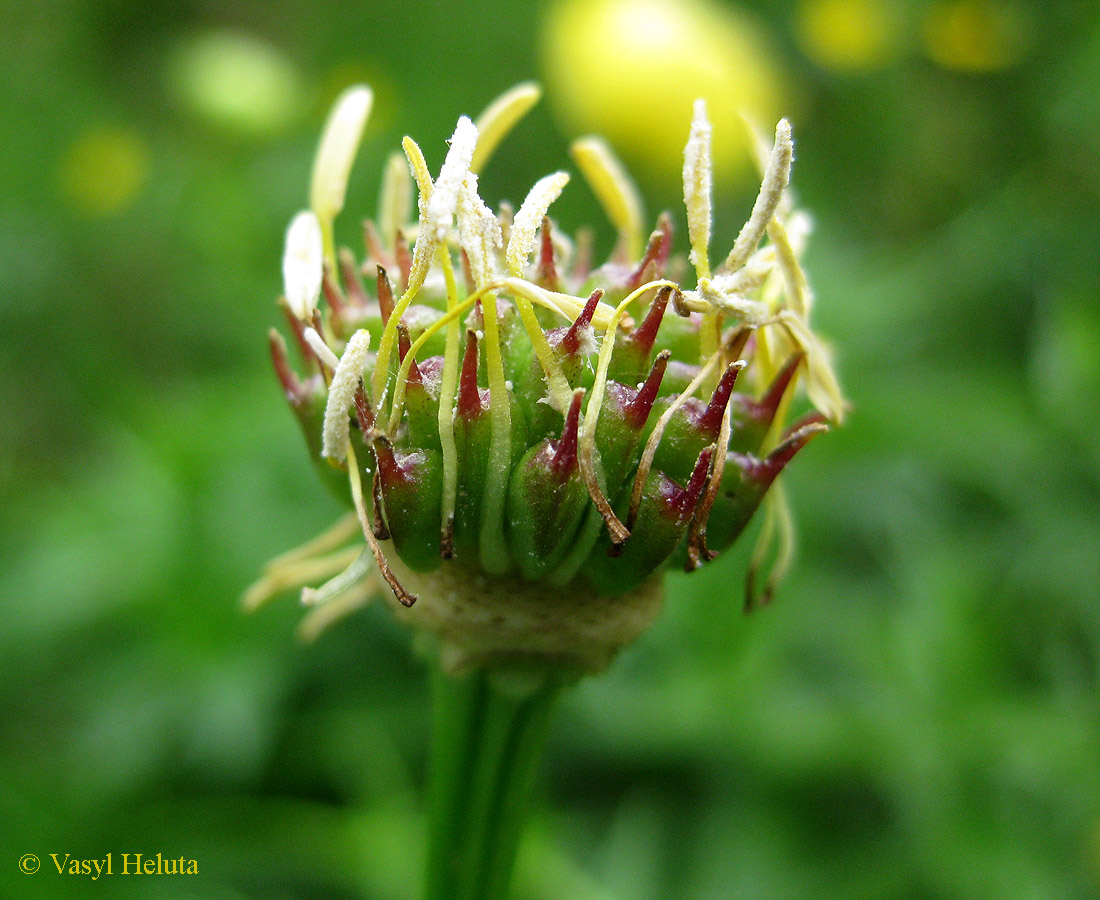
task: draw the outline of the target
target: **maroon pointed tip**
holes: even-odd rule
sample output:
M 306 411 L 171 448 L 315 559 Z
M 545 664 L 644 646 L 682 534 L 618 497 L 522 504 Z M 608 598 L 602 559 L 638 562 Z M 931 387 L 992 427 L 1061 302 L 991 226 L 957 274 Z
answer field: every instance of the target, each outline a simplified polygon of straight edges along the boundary
M 712 444 L 702 450 L 699 455 L 694 468 L 687 484 L 675 498 L 673 504 L 682 523 L 693 513 L 704 489 L 715 449 L 715 445 Z
M 627 289 L 631 291 L 647 281 L 647 274 L 651 273 L 656 275 L 657 269 L 657 260 L 661 252 L 661 245 L 663 241 L 663 236 L 659 230 L 655 230 L 649 237 L 644 253 L 627 281 Z
M 456 408 L 458 415 L 468 419 L 478 415 L 482 412 L 481 398 L 477 383 L 478 365 L 478 344 L 476 332 L 469 330 L 467 334 L 467 340 L 461 368 Z
M 733 458 L 740 467 L 745 478 L 756 483 L 765 489 L 770 486 L 795 455 L 816 435 L 828 430 L 828 426 L 814 417 L 819 414 L 813 414 L 789 430 L 778 445 L 763 460 L 751 455 L 733 454 Z
M 402 230 L 398 229 L 394 241 L 394 256 L 399 270 L 402 276 L 402 287 L 407 289 L 408 285 L 412 266 L 412 256 L 407 241 Z
M 368 258 L 380 263 L 388 263 L 389 258 L 378 231 L 377 226 L 373 220 L 365 219 L 362 224 L 363 232 L 364 248 Z
M 646 423 L 656 399 L 671 356 L 671 351 L 665 349 L 658 354 L 645 381 L 627 408 L 625 416 L 627 424 L 635 430 L 640 430 Z
M 389 438 L 384 435 L 377 435 L 374 440 L 373 445 L 379 472 L 384 484 L 388 481 L 391 485 L 404 480 L 404 474 L 394 452 L 392 443 Z
M 284 391 L 287 401 L 293 403 L 300 402 L 302 393 L 302 384 L 291 367 L 289 361 L 286 342 L 282 336 L 275 328 L 270 328 L 269 333 L 269 348 L 274 368 L 278 379 Z
M 590 325 L 596 309 L 604 293 L 601 288 L 597 288 L 591 294 L 581 312 L 569 328 L 563 338 L 560 345 L 563 350 L 571 355 L 577 353 L 580 347 L 580 331 Z
M 338 253 L 338 261 L 342 279 L 344 284 L 344 294 L 351 305 L 362 308 L 368 302 L 363 288 L 355 259 L 350 250 L 346 248 L 341 248 Z
M 322 287 L 325 298 L 330 310 L 335 318 L 339 319 L 342 315 L 346 304 L 345 298 L 333 276 L 333 272 L 327 263 L 323 267 Z
M 666 211 L 660 214 L 658 218 L 657 226 L 662 236 L 662 243 L 656 261 L 659 272 L 663 272 L 671 252 L 673 233 L 671 215 Z
M 394 300 L 386 269 L 380 264 L 376 266 L 377 289 L 377 297 L 383 325 L 387 325 L 394 308 Z
M 670 286 L 666 286 L 659 290 L 650 307 L 643 322 L 632 334 L 628 340 L 640 351 L 646 354 L 650 352 L 654 344 L 673 290 Z
M 727 367 L 713 393 L 710 401 L 699 422 L 699 428 L 711 439 L 717 437 L 725 410 L 730 400 L 738 374 L 744 366 L 739 362 L 734 362 Z
M 464 249 L 460 249 L 460 264 L 466 289 L 468 294 L 472 294 L 476 289 L 476 282 L 468 255 Z
M 736 359 L 741 357 L 755 329 L 750 326 L 743 326 L 728 339 L 725 345 L 725 351 L 728 357 Z
M 576 471 L 578 464 L 578 447 L 579 423 L 582 399 L 584 394 L 583 389 L 577 389 L 574 393 L 565 421 L 561 438 L 558 442 L 551 464 L 551 468 L 558 480 L 563 482 Z
M 366 438 L 372 430 L 375 422 L 375 416 L 362 379 L 360 379 L 354 397 L 357 421 L 362 435 Z
M 306 362 L 307 366 L 312 365 L 316 360 L 316 356 L 305 338 L 305 326 L 292 311 L 285 298 L 280 298 L 279 305 L 290 330 L 293 335 L 302 359 Z
M 553 239 L 553 232 L 551 223 L 548 216 L 543 216 L 540 231 L 540 247 L 538 269 L 538 278 L 540 283 L 552 289 L 557 289 L 560 285 L 560 280 L 556 266 Z
M 402 365 L 411 348 L 411 344 L 410 335 L 407 327 L 402 321 L 398 326 L 399 360 Z M 421 384 L 423 380 L 420 372 L 414 357 L 411 361 L 406 381 L 408 385 L 417 384 Z
M 793 381 L 799 367 L 805 356 L 804 352 L 798 351 L 791 356 L 769 386 L 766 392 L 757 405 L 761 418 L 769 422 L 773 419 L 783 398 Z

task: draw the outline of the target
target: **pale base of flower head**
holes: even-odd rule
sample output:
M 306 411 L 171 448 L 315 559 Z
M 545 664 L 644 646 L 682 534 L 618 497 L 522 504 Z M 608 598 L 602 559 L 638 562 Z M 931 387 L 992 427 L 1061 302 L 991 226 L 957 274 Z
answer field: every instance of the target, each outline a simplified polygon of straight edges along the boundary
M 605 670 L 620 650 L 636 641 L 657 619 L 663 602 L 663 577 L 660 573 L 626 594 L 611 597 L 524 581 L 517 577 L 476 575 L 458 566 L 444 566 L 430 573 L 416 573 L 404 566 L 395 556 L 391 563 L 398 578 L 420 598 L 412 607 L 401 605 L 389 590 L 382 593 L 398 619 L 426 630 L 440 639 L 440 665 L 449 672 L 517 663 L 526 663 L 569 668 L 592 675 Z

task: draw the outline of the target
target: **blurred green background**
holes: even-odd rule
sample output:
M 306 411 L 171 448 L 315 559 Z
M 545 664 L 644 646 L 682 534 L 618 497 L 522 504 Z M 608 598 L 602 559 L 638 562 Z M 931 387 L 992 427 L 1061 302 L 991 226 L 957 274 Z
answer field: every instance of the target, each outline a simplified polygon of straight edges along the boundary
M 802 545 L 777 604 L 745 618 L 739 609 L 746 548 L 691 578 L 672 576 L 663 620 L 603 678 L 588 681 L 564 703 L 549 748 L 516 886 L 520 900 L 704 898 L 1084 898 L 1100 896 L 1100 81 L 1100 15 L 1094 2 L 1027 3 L 1002 0 L 753 0 L 715 8 L 771 68 L 772 104 L 793 119 L 798 146 L 794 185 L 819 226 L 806 261 L 817 291 L 816 326 L 833 340 L 854 411 L 849 424 L 812 444 L 788 477 Z M 565 149 L 621 62 L 622 34 L 601 33 L 581 10 L 565 21 L 547 3 L 241 2 L 148 5 L 127 0 L 0 2 L 0 598 L 0 896 L 16 898 L 394 898 L 417 896 L 428 710 L 425 667 L 381 606 L 365 609 L 307 645 L 293 635 L 301 610 L 290 596 L 246 619 L 236 599 L 268 558 L 320 531 L 339 511 L 318 486 L 266 360 L 265 329 L 275 320 L 283 229 L 306 199 L 311 154 L 329 101 L 349 82 L 372 82 L 377 101 L 337 235 L 354 246 L 386 155 L 409 132 L 437 169 L 455 121 L 517 81 L 570 72 L 585 96 L 554 90 L 506 144 L 481 182 L 488 201 L 520 200 L 534 179 L 566 163 Z M 640 81 L 637 102 L 602 111 L 654 214 L 678 206 L 678 158 L 657 160 L 651 139 L 688 115 L 653 102 Z M 59 877 L 48 854 L 98 858 L 113 851 L 198 859 L 193 877 Z M 719 197 L 718 244 L 728 241 L 752 202 L 751 173 L 734 160 Z M 665 76 L 672 31 L 652 30 L 630 57 Z M 569 228 L 596 215 L 579 179 L 554 210 Z M 17 870 L 26 852 L 44 861 L 35 876 Z

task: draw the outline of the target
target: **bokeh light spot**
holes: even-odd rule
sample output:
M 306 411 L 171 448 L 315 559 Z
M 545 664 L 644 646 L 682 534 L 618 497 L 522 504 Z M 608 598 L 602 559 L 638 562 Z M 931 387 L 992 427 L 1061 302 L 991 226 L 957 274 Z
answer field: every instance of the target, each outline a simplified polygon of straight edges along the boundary
M 944 68 L 959 71 L 980 73 L 1004 70 L 1018 63 L 1029 47 L 1032 29 L 1026 11 L 1017 3 L 992 0 L 950 0 L 932 5 L 924 22 L 923 33 L 926 51 L 932 60 Z
M 901 49 L 901 20 L 896 6 L 884 0 L 805 0 L 798 8 L 794 25 L 798 42 L 808 58 L 823 68 L 841 72 L 871 71 L 885 66 L 897 58 Z
M 133 204 L 147 181 L 151 165 L 149 149 L 143 138 L 133 130 L 113 125 L 99 125 L 79 136 L 69 147 L 61 159 L 58 169 L 58 186 L 63 199 L 81 214 L 96 217 L 113 215 L 121 212 Z
M 168 75 L 169 86 L 181 104 L 200 118 L 217 127 L 245 135 L 264 136 L 279 132 L 291 124 L 301 115 L 306 104 L 306 92 L 296 65 L 278 48 L 256 37 L 227 30 L 218 30 L 184 40 L 170 57 Z
M 549 8 L 542 37 L 542 63 L 549 89 L 548 96 L 568 128 L 575 133 L 592 132 L 604 135 L 627 161 L 661 177 L 678 177 L 695 98 L 706 98 L 714 131 L 713 152 L 719 180 L 747 170 L 752 142 L 741 118 L 742 113 L 768 129 L 785 111 L 780 68 L 763 27 L 735 9 L 699 0 L 562 0 Z

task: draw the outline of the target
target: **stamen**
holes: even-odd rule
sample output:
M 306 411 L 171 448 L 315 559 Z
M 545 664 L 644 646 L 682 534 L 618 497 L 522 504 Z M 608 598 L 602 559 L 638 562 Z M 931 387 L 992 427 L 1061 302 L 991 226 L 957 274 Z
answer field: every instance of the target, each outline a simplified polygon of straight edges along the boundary
M 641 250 L 642 206 L 637 189 L 605 141 L 597 137 L 585 137 L 574 142 L 569 151 L 619 235 L 618 252 L 627 259 L 636 259 Z
M 437 422 L 442 458 L 441 535 L 440 552 L 443 559 L 453 558 L 454 519 L 457 494 L 458 472 L 457 449 L 454 434 L 454 405 L 460 338 L 458 318 L 459 314 L 458 291 L 450 255 L 444 247 L 439 254 L 445 278 L 447 302 L 447 312 L 443 318 L 448 317 L 443 369 L 440 378 L 440 389 Z M 431 327 L 420 338 L 426 342 Z M 414 356 L 418 348 L 414 345 L 409 354 Z M 395 408 L 400 410 L 400 404 L 395 402 Z M 399 380 L 398 384 L 399 390 L 403 382 Z
M 330 527 L 302 545 L 287 551 L 268 562 L 264 568 L 265 574 L 275 572 L 293 563 L 318 557 L 331 552 L 347 542 L 358 530 L 356 515 L 349 512 L 339 517 Z
M 469 170 L 469 164 L 477 139 L 476 129 L 466 116 L 459 120 L 437 182 L 432 183 L 422 152 L 410 137 L 403 138 L 403 147 L 419 189 L 419 223 L 411 270 L 406 290 L 394 308 L 394 314 L 399 320 L 423 285 L 438 247 L 445 239 L 451 227 L 462 185 Z M 392 316 L 383 331 L 378 350 L 378 360 L 372 384 L 376 403 L 381 402 L 395 335 Z
M 444 241 L 451 229 L 462 186 L 469 171 L 478 136 L 477 129 L 468 117 L 462 116 L 459 120 L 438 178 L 435 180 L 427 211 L 427 224 L 432 230 L 435 241 L 440 242 Z
M 346 90 L 338 99 L 325 125 L 314 161 L 311 183 L 310 204 L 326 234 L 326 259 L 333 263 L 335 258 L 331 251 L 331 223 L 343 208 L 349 175 L 373 101 L 373 93 L 368 86 L 358 85 Z
M 384 168 L 379 197 L 378 214 L 378 225 L 388 246 L 393 247 L 400 231 L 408 221 L 412 197 L 412 187 L 408 165 L 400 153 L 394 152 L 388 157 Z
M 535 246 L 536 233 L 551 204 L 556 200 L 570 179 L 567 172 L 558 172 L 540 179 L 530 190 L 514 218 L 505 255 L 507 269 L 513 277 L 522 277 L 530 256 Z
M 241 603 L 243 609 L 252 612 L 283 591 L 301 587 L 311 582 L 330 577 L 346 568 L 358 554 L 358 547 L 346 547 L 323 556 L 316 555 L 300 556 L 275 560 L 268 564 L 262 577 L 248 587 L 242 596 Z
M 318 638 L 325 630 L 363 606 L 367 605 L 376 592 L 383 588 L 380 582 L 376 583 L 376 579 L 364 578 L 364 580 L 350 586 L 342 592 L 333 596 L 320 605 L 314 606 L 298 625 L 296 629 L 297 636 L 306 643 L 310 643 Z M 303 603 L 305 595 L 303 590 Z
M 301 601 L 304 606 L 317 606 L 328 602 L 346 591 L 364 578 L 372 567 L 372 561 L 367 550 L 363 548 L 346 568 L 318 588 L 303 587 L 301 594 Z
M 335 371 L 340 361 L 336 354 L 331 350 L 317 331 L 312 327 L 306 327 L 302 333 L 304 340 L 318 360 L 331 371 Z
M 811 403 L 832 421 L 840 424 L 843 420 L 847 407 L 834 373 L 826 350 L 803 320 L 790 311 L 782 309 L 777 318 L 795 344 L 805 352 L 807 365 L 806 388 Z
M 490 398 L 490 417 L 491 423 L 489 457 L 482 505 L 480 542 L 482 566 L 489 573 L 505 572 L 511 564 L 504 535 L 504 510 L 511 466 L 511 404 L 503 364 L 495 294 L 489 290 L 482 299 L 484 315 L 485 350 Z
M 748 220 L 742 228 L 723 266 L 727 271 L 734 272 L 742 266 L 756 249 L 774 215 L 789 181 L 793 150 L 790 123 L 783 118 L 777 125 L 774 145 L 765 170 L 760 190 Z
M 457 214 L 460 244 L 476 287 L 481 287 L 491 281 L 495 273 L 495 253 L 504 245 L 499 221 L 479 196 L 477 176 L 469 173 L 462 186 L 457 207 Z
M 321 292 L 324 256 L 322 228 L 314 212 L 304 211 L 295 216 L 286 233 L 283 262 L 284 294 L 290 309 L 299 320 L 309 322 Z
M 789 305 L 792 311 L 802 319 L 806 318 L 812 297 L 806 276 L 798 260 L 783 223 L 777 217 L 773 219 L 766 230 L 775 250 L 779 269 L 782 274 Z
M 337 362 L 329 389 L 326 405 L 322 435 L 322 456 L 343 462 L 345 456 L 344 449 L 349 441 L 349 427 L 348 409 L 353 405 L 356 391 L 360 383 L 370 344 L 370 332 L 360 328 L 349 340 L 342 356 Z M 307 338 L 312 331 L 307 330 Z
M 514 127 L 517 122 L 537 103 L 541 96 L 541 88 L 533 82 L 524 82 L 513 87 L 497 98 L 478 116 L 476 124 L 479 140 L 470 164 L 470 171 L 480 173 L 502 140 Z
M 793 520 L 783 485 L 775 482 L 764 497 L 765 515 L 764 524 L 759 536 L 746 574 L 744 611 L 748 613 L 761 606 L 767 605 L 773 600 L 779 584 L 785 576 L 794 557 L 795 541 Z M 776 556 L 763 589 L 758 594 L 756 584 L 773 542 L 777 545 Z
M 691 250 L 688 258 L 695 268 L 699 280 L 710 277 L 708 254 L 712 216 L 711 209 L 712 174 L 711 151 L 712 126 L 707 118 L 705 100 L 695 100 L 693 118 L 689 138 L 684 152 L 683 179 L 683 188 Z

